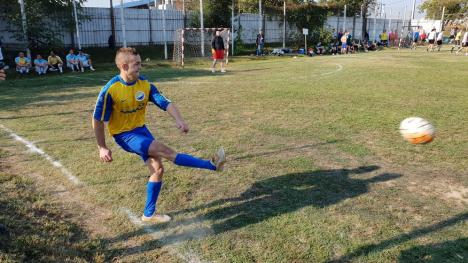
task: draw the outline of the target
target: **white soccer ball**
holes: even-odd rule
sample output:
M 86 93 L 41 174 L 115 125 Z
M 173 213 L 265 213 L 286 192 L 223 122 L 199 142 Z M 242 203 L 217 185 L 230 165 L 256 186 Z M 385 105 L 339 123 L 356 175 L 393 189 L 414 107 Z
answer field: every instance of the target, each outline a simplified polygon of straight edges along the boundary
M 404 139 L 413 144 L 423 144 L 431 142 L 435 136 L 435 129 L 433 125 L 425 119 L 418 117 L 410 117 L 403 120 L 400 125 L 400 132 Z

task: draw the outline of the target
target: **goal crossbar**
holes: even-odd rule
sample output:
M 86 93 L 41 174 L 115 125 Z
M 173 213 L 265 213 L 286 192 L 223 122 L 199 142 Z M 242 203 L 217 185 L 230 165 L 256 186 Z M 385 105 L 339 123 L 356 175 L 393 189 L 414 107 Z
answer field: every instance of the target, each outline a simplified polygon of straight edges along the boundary
M 185 63 L 186 58 L 197 57 L 209 57 L 211 54 L 211 42 L 214 36 L 216 31 L 220 31 L 223 39 L 226 52 L 225 60 L 227 64 L 229 56 L 230 30 L 229 28 L 184 28 L 182 29 L 178 29 L 174 37 L 174 43 L 173 60 L 179 65 L 183 67 Z

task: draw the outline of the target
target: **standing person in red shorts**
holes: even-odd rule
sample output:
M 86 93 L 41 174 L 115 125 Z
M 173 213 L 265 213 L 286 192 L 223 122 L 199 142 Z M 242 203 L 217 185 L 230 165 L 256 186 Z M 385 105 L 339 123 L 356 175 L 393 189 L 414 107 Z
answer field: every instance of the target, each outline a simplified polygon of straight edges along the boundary
M 219 60 L 221 65 L 221 71 L 222 73 L 226 72 L 224 66 L 224 54 L 225 52 L 224 41 L 221 35 L 219 30 L 217 30 L 215 36 L 212 41 L 212 49 L 213 61 L 211 70 L 214 74 L 217 61 Z

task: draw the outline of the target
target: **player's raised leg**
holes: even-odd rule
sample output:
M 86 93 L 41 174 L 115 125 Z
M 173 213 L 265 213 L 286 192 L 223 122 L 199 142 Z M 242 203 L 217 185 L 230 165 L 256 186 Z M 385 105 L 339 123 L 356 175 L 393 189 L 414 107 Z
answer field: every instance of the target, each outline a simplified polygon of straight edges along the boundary
M 202 159 L 188 154 L 182 153 L 177 153 L 172 149 L 162 143 L 155 140 L 151 144 L 148 151 L 148 155 L 154 158 L 163 158 L 171 161 L 175 164 L 181 166 L 219 171 L 223 170 L 226 159 L 224 151 L 222 148 L 215 154 L 211 160 Z

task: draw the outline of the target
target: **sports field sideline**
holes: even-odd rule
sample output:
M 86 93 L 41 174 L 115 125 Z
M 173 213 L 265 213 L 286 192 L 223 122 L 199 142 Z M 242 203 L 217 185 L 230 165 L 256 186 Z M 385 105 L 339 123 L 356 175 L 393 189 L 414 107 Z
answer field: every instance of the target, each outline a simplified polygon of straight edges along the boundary
M 123 152 L 109 137 L 107 141 L 114 153 L 114 162 L 108 165 L 100 162 L 90 121 L 99 90 L 118 72 L 111 64 L 96 66 L 97 72 L 8 80 L 0 83 L 0 204 L 8 213 L 0 215 L 0 243 L 5 249 L 0 252 L 0 261 L 13 261 L 19 258 L 41 261 L 197 262 L 466 262 L 468 258 L 468 70 L 468 57 L 442 52 L 389 50 L 355 55 L 315 57 L 238 57 L 231 59 L 226 73 L 210 73 L 208 61 L 189 62 L 183 70 L 161 61 L 144 62 L 143 74 L 153 81 L 161 92 L 177 103 L 191 130 L 187 135 L 180 134 L 167 114 L 152 106 L 147 109 L 148 126 L 158 139 L 180 151 L 208 158 L 220 145 L 225 147 L 228 159 L 225 173 L 216 173 L 182 168 L 165 161 L 165 183 L 157 207 L 175 219 L 166 225 L 141 225 L 137 220 L 143 204 L 147 174 L 139 157 Z M 411 115 L 428 119 L 437 129 L 436 139 L 428 145 L 411 145 L 401 138 L 398 128 L 401 121 Z

